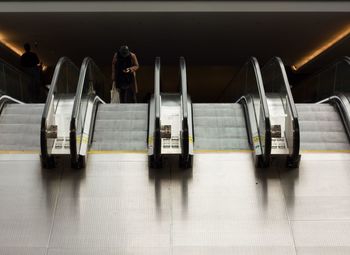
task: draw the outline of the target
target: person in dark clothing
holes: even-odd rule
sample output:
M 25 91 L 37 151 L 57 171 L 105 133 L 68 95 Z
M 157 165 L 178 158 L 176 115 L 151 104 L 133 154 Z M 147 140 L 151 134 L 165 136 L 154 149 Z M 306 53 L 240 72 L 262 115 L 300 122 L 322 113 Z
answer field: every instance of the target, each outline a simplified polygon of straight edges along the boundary
M 38 102 L 40 97 L 40 61 L 37 55 L 33 52 L 31 52 L 31 48 L 29 43 L 25 43 L 24 46 L 25 52 L 21 57 L 20 59 L 21 65 L 24 69 L 27 74 L 32 78 L 32 81 L 29 88 L 31 95 L 32 101 L 34 102 Z
M 116 84 L 116 88 L 119 90 L 121 103 L 136 103 L 136 95 L 138 91 L 136 79 L 136 72 L 139 67 L 138 61 L 136 55 L 129 50 L 128 46 L 125 45 L 120 47 L 118 51 L 114 54 L 112 62 L 112 78 L 113 84 Z

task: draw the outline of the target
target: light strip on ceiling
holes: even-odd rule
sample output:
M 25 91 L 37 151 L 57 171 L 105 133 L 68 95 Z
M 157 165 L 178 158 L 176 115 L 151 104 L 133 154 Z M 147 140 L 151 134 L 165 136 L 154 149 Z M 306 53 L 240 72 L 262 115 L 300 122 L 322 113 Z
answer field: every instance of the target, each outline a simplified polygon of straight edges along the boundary
M 24 52 L 25 51 L 19 48 L 15 45 L 14 44 L 9 42 L 4 35 L 5 34 L 0 33 L 0 43 L 4 45 L 12 51 L 19 56 L 21 56 Z M 42 70 L 45 71 L 46 71 L 47 67 L 46 65 L 42 63 Z
M 323 43 L 320 47 L 316 49 L 307 55 L 303 57 L 293 65 L 292 64 L 292 69 L 296 71 L 324 52 L 330 48 L 349 35 L 350 35 L 350 24 L 349 24 L 342 30 L 336 34 L 327 41 Z
M 20 56 L 25 52 L 12 43 L 9 42 L 4 35 L 0 33 L 0 43 L 4 45 L 8 48 L 15 53 Z

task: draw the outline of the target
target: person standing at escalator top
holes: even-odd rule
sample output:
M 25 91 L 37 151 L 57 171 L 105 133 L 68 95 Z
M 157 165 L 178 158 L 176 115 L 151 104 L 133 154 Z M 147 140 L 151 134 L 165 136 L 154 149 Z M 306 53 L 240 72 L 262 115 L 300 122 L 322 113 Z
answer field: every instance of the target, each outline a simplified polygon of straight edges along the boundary
M 35 53 L 31 51 L 31 47 L 29 43 L 25 43 L 24 46 L 25 51 L 21 57 L 20 60 L 21 65 L 24 69 L 26 73 L 30 76 L 32 80 L 29 88 L 31 95 L 31 101 L 36 103 L 39 102 L 40 96 L 40 86 L 41 82 L 40 71 L 41 66 L 40 65 L 40 61 L 38 57 Z
M 119 91 L 120 95 L 120 103 L 137 103 L 136 96 L 138 91 L 136 79 L 136 72 L 139 68 L 138 60 L 137 59 L 136 54 L 130 51 L 128 45 L 122 45 L 119 49 L 113 56 L 112 65 L 112 79 L 113 83 Z

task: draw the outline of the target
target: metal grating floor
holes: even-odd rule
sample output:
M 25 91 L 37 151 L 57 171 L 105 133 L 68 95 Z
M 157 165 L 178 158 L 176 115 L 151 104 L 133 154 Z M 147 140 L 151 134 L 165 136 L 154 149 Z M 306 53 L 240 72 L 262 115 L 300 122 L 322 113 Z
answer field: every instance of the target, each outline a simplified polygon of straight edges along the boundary
M 91 155 L 86 171 L 70 170 L 63 161 L 57 170 L 41 170 L 38 155 L 0 155 L 0 254 L 5 255 L 52 255 L 113 254 L 160 255 L 173 254 L 177 255 L 242 254 L 257 255 L 304 254 L 334 254 L 341 255 L 350 254 L 350 172 L 349 168 L 350 154 L 303 154 L 299 170 L 287 170 L 274 168 L 254 170 L 250 153 L 200 154 L 195 156 L 193 171 L 183 171 L 169 166 L 176 166 L 177 162 L 167 161 L 164 169 L 160 171 L 148 170 L 146 155 Z

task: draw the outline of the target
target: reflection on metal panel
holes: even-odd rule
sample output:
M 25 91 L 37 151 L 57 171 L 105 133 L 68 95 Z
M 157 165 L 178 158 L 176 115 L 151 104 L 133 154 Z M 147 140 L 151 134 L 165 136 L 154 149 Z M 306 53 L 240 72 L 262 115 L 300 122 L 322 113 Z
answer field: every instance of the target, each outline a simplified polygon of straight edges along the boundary
M 302 254 L 347 254 L 350 246 L 350 206 L 350 181 L 348 168 L 349 154 L 304 154 L 298 170 L 280 168 L 254 169 L 251 153 L 232 153 L 228 154 L 205 154 L 195 155 L 192 170 L 177 169 L 178 162 L 175 158 L 166 160 L 162 171 L 147 168 L 147 155 L 124 154 L 116 155 L 90 155 L 86 169 L 79 171 L 69 169 L 69 162 L 62 161 L 57 169 L 49 171 L 43 170 L 37 157 L 22 155 L 1 155 L 0 160 L 0 205 L 0 252 L 4 254 L 21 254 L 22 250 L 29 254 L 41 254 L 43 247 L 50 255 L 67 254 L 126 254 L 204 254 L 280 254 L 295 255 L 296 251 Z

